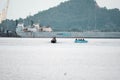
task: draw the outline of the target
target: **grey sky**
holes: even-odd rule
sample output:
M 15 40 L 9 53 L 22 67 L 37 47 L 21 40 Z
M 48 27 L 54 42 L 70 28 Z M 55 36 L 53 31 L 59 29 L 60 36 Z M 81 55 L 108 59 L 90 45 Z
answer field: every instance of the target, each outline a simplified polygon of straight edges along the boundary
M 12 19 L 16 19 L 17 17 L 17 19 L 21 17 L 24 18 L 30 14 L 32 15 L 38 12 L 39 11 L 45 10 L 51 8 L 49 7 L 53 7 L 57 5 L 61 2 L 68 1 L 66 0 L 10 0 L 10 2 L 8 12 L 7 18 Z M 102 7 L 106 6 L 108 8 L 119 8 L 120 10 L 120 1 L 118 0 L 97 0 L 98 5 Z M 7 0 L 0 0 L 0 12 L 5 5 L 5 1 Z
M 96 0 L 99 6 L 100 5 L 102 7 L 106 6 L 108 9 L 117 8 L 119 8 L 120 10 L 120 0 Z

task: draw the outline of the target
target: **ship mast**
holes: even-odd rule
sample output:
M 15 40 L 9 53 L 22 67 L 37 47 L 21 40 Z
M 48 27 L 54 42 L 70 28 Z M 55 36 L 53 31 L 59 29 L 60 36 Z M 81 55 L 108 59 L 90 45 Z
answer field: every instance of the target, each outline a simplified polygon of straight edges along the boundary
M 1 13 L 0 11 L 0 23 L 2 23 L 2 21 L 6 19 L 7 15 L 7 13 L 9 5 L 9 0 L 7 0 L 7 5 L 6 6 L 2 11 Z

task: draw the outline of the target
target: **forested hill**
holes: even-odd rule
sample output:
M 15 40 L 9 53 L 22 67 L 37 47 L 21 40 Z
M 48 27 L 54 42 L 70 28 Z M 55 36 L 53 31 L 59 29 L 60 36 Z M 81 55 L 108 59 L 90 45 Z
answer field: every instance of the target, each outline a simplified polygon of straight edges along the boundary
M 115 31 L 120 31 L 120 13 L 119 9 L 108 9 L 104 7 L 104 8 L 99 7 L 95 1 L 93 0 L 71 0 L 64 2 L 57 6 L 44 11 L 38 13 L 33 16 L 29 16 L 25 19 L 20 19 L 16 21 L 19 22 L 24 22 L 26 26 L 27 25 L 31 24 L 31 21 L 35 23 L 40 23 L 42 25 L 48 25 L 52 27 L 54 31 L 108 31 L 106 32 L 111 31 L 117 32 Z M 9 25 L 8 29 L 10 29 L 12 25 L 13 30 L 15 27 L 15 21 L 7 20 L 0 24 L 4 26 L 7 25 L 5 24 Z

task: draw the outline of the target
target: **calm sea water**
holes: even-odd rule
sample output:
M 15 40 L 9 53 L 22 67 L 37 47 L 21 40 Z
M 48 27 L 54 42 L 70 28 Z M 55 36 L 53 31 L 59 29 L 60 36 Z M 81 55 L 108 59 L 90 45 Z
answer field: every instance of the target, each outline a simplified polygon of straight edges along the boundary
M 51 44 L 50 42 L 51 38 L 0 38 L 0 80 L 120 80 L 120 75 L 119 77 L 120 71 L 120 39 L 85 39 L 89 42 L 86 44 L 79 44 L 74 43 L 74 39 L 71 39 L 57 38 L 57 44 Z

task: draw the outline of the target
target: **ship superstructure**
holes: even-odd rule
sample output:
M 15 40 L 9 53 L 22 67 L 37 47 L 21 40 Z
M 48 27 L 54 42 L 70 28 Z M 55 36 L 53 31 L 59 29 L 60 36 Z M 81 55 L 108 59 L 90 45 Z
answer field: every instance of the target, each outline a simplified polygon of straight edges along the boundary
M 22 23 L 20 23 L 17 25 L 16 32 L 52 32 L 52 28 L 48 26 L 41 26 L 37 23 L 38 24 L 34 24 L 31 26 L 24 26 L 24 24 Z

